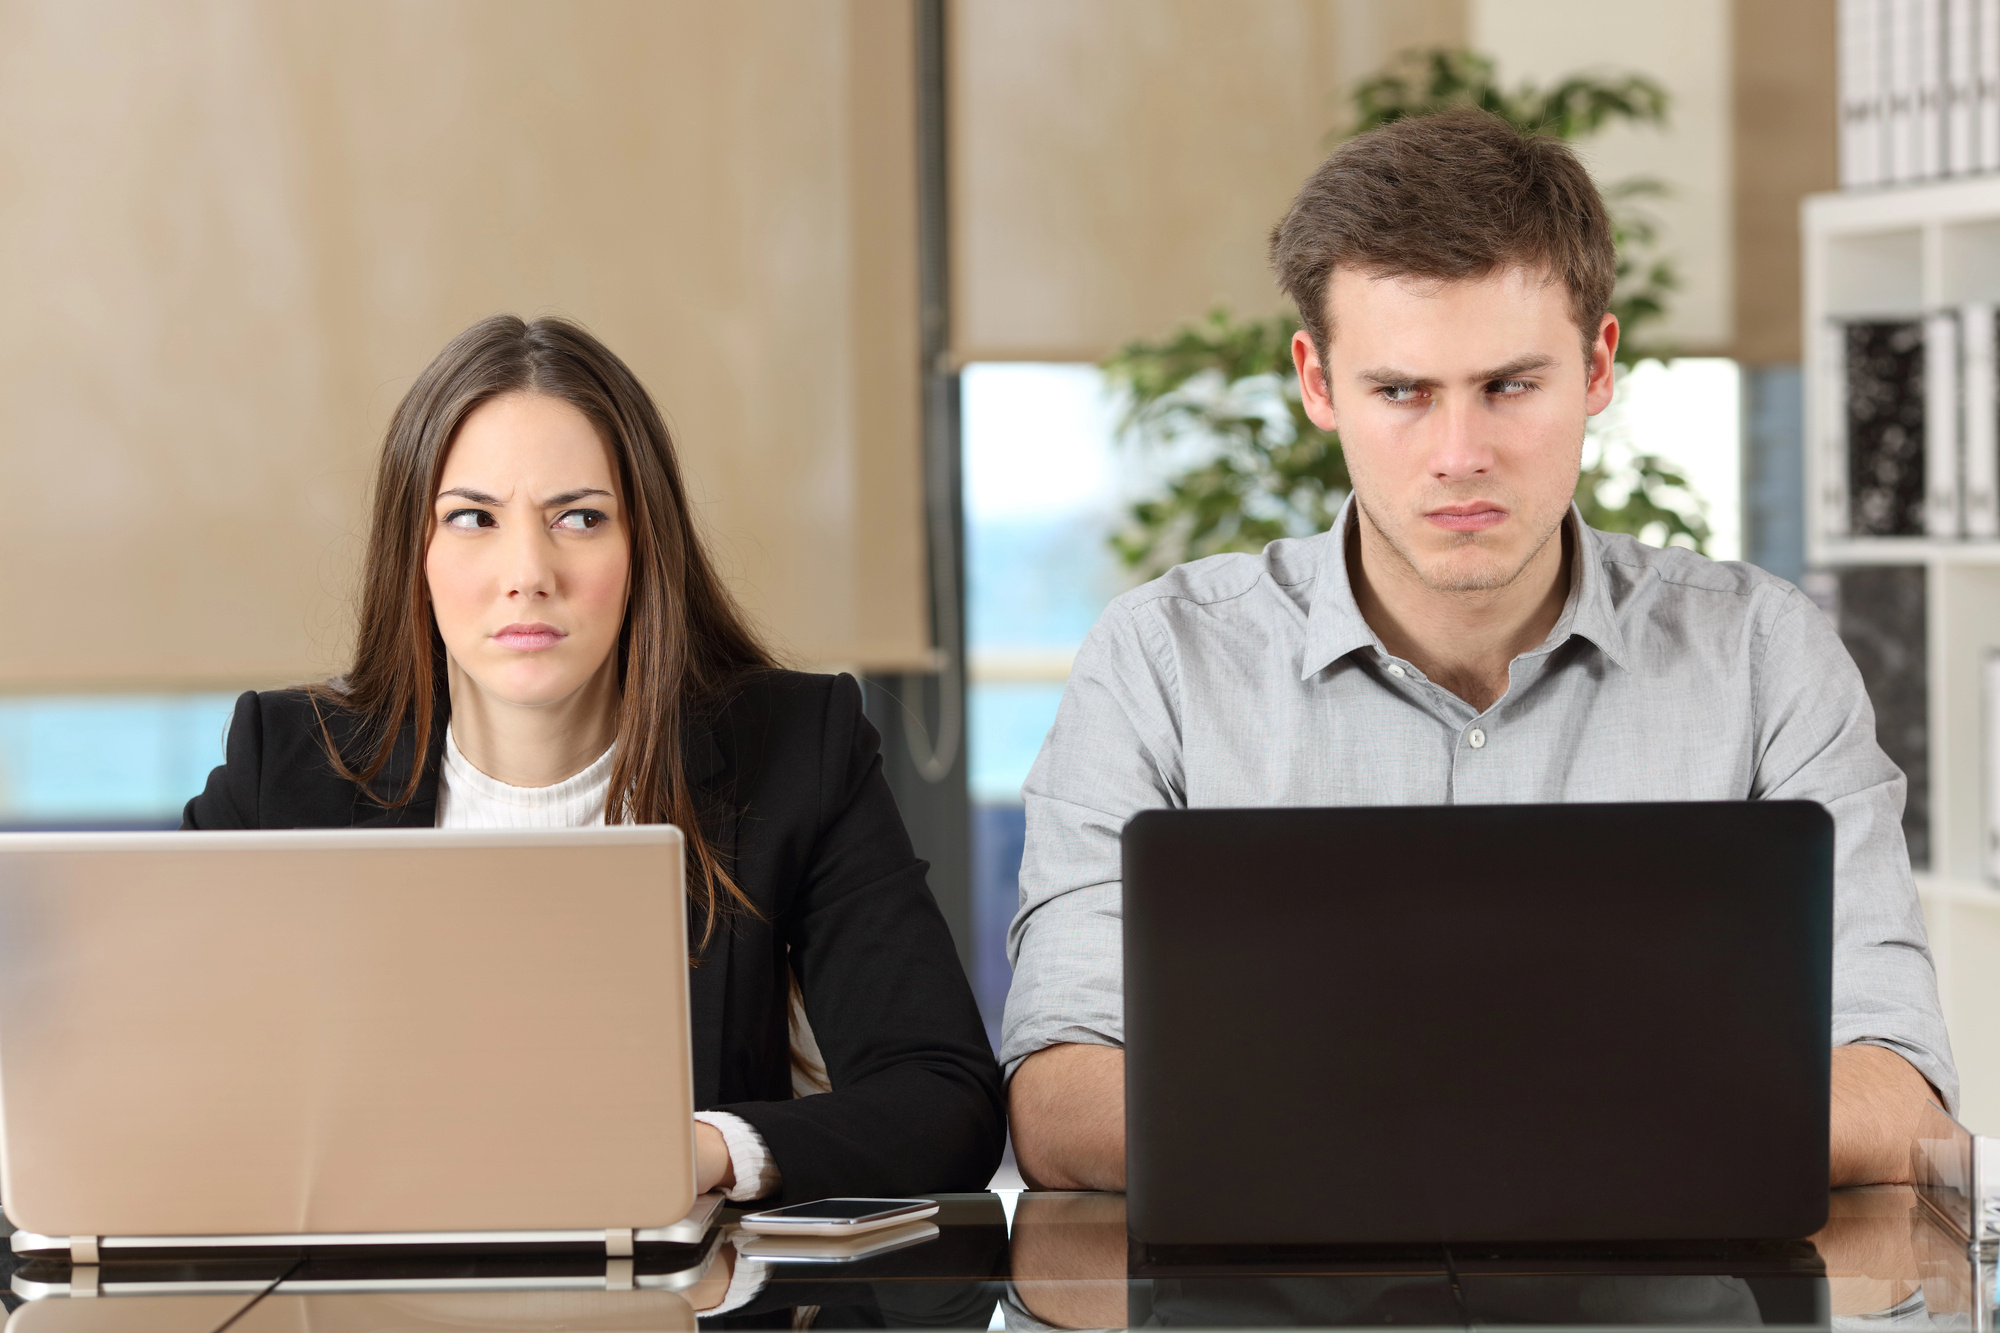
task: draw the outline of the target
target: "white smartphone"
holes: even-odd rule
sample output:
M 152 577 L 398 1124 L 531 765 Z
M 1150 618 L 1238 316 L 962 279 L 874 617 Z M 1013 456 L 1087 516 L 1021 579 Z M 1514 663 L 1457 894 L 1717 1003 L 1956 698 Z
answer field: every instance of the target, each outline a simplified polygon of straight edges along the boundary
M 742 1257 L 769 1263 L 794 1262 L 843 1263 L 872 1257 L 929 1241 L 941 1234 L 938 1226 L 931 1222 L 918 1220 L 850 1236 L 776 1235 L 735 1232 L 730 1241 Z
M 743 1230 L 764 1235 L 848 1236 L 930 1217 L 940 1209 L 936 1201 L 925 1199 L 830 1198 L 743 1216 L 739 1224 Z

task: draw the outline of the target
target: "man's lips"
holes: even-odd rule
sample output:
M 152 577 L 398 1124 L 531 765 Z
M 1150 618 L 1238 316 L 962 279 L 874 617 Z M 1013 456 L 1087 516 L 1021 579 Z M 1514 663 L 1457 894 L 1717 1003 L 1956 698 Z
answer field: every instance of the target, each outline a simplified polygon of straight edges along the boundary
M 493 641 L 502 647 L 525 652 L 539 651 L 554 646 L 567 635 L 546 624 L 535 623 L 531 624 L 510 624 L 492 636 Z
M 1487 502 L 1472 502 L 1466 504 L 1446 506 L 1428 512 L 1424 517 L 1434 525 L 1454 532 L 1472 532 L 1483 531 L 1496 526 L 1508 517 L 1508 510 Z

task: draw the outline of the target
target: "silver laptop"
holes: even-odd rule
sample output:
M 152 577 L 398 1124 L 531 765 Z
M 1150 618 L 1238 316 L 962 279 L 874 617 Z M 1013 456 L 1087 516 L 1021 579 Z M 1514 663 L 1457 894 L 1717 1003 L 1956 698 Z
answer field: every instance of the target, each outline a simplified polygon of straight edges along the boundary
M 682 840 L 670 825 L 545 831 L 370 830 L 0 836 L 0 1192 L 17 1251 L 67 1250 L 73 1262 L 95 1263 L 101 1251 L 314 1244 L 596 1244 L 617 1256 L 643 1240 L 699 1241 L 717 1199 L 695 1200 Z

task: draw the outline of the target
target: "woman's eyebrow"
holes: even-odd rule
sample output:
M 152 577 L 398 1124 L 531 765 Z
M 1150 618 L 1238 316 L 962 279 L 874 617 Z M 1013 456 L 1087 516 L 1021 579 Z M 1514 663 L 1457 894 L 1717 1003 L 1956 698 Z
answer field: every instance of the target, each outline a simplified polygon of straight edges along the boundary
M 611 497 L 611 492 L 600 488 L 585 487 L 561 493 L 550 497 L 542 502 L 543 507 L 552 507 L 570 504 L 578 500 L 594 496 Z
M 503 505 L 503 501 L 496 497 L 470 487 L 455 487 L 441 491 L 438 497 L 455 496 L 478 504 Z
M 593 496 L 612 497 L 612 493 L 602 488 L 584 487 L 551 496 L 542 502 L 541 507 L 552 507 L 570 504 L 578 500 Z M 455 487 L 440 491 L 439 498 L 450 496 L 461 498 L 473 503 L 504 506 L 506 502 L 497 497 L 471 487 Z

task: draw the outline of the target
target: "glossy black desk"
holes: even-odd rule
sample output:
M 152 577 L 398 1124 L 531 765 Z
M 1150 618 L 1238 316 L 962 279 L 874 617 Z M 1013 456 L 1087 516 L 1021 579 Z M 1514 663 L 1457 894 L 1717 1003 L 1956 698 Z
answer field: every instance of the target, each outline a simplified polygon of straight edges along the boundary
M 936 1238 L 849 1263 L 755 1263 L 734 1253 L 727 1224 L 703 1246 L 659 1247 L 624 1262 L 586 1253 L 333 1256 L 298 1252 L 229 1263 L 111 1263 L 90 1271 L 39 1260 L 16 1271 L 8 1333 L 275 1333 L 464 1330 L 931 1327 L 943 1328 L 1300 1327 L 1630 1326 L 1992 1329 L 1994 1268 L 1928 1221 L 1907 1188 L 1836 1191 L 1831 1224 L 1810 1242 L 1745 1250 L 1702 1247 L 1643 1257 L 1588 1250 L 1501 1256 L 1462 1246 L 1449 1252 L 1338 1256 L 1312 1252 L 1150 1255 L 1129 1249 L 1121 1195 L 1048 1193 L 943 1196 Z

